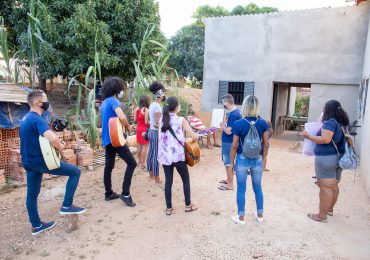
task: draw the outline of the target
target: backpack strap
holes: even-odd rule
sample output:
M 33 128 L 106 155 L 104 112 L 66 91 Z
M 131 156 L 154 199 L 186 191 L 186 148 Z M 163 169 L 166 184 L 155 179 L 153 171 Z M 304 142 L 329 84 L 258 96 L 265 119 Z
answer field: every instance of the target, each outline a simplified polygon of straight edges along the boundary
M 333 138 L 331 141 L 335 148 L 337 152 L 337 155 L 340 156 L 339 150 L 338 150 L 337 146 L 333 140 Z
M 331 141 L 331 142 L 335 148 L 337 152 L 337 155 L 340 156 L 340 154 L 338 148 L 333 139 L 333 137 Z M 346 140 L 347 136 L 343 127 L 341 127 L 341 129 L 343 133 L 343 138 L 345 142 Z

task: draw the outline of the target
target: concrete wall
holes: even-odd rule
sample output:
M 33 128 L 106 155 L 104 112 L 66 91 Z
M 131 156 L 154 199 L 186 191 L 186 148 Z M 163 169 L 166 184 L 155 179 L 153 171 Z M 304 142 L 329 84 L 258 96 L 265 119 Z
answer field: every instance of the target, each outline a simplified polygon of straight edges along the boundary
M 360 168 L 359 172 L 364 178 L 365 185 L 367 189 L 369 197 L 370 195 L 370 154 L 369 150 L 370 140 L 370 89 L 367 96 L 367 104 L 364 119 L 362 123 L 362 127 L 360 128 L 358 137 L 357 138 L 357 142 L 358 151 L 360 151 Z M 369 30 L 367 34 L 367 42 L 365 55 L 364 60 L 363 77 L 370 77 L 370 23 L 369 26 Z
M 215 18 L 204 19 L 206 28 L 205 37 L 205 54 L 202 111 L 209 112 L 216 107 L 221 107 L 218 103 L 219 80 L 250 81 L 255 81 L 255 95 L 261 99 L 261 115 L 270 119 L 272 106 L 272 82 L 312 83 L 331 84 L 343 84 L 350 85 L 359 83 L 361 78 L 367 30 L 369 21 L 369 9 L 370 5 L 367 1 L 358 6 L 297 11 L 265 14 Z
M 275 123 L 273 127 L 273 129 L 278 129 L 279 119 L 280 116 L 285 116 L 287 112 L 288 99 L 289 93 L 289 88 L 288 84 L 280 83 L 277 89 L 278 93 L 277 94 L 277 99 L 276 114 L 276 118 Z
M 357 119 L 357 108 L 359 92 L 359 85 L 338 85 L 316 84 L 311 84 L 311 89 L 308 122 L 317 121 L 321 114 L 324 106 L 326 102 L 332 99 L 335 99 L 341 102 L 342 106 L 349 116 L 351 122 Z
M 291 87 L 290 91 L 290 95 L 289 112 L 289 116 L 293 116 L 295 112 L 295 106 L 297 94 L 297 88 L 295 87 Z

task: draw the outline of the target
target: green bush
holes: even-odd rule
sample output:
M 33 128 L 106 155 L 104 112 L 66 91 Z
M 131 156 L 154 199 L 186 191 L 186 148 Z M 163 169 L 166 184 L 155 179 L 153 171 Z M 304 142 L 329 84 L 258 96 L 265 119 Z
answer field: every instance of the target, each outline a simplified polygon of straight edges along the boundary
M 296 100 L 295 106 L 295 110 L 294 115 L 299 116 L 301 116 L 301 109 L 303 104 L 305 104 L 309 109 L 310 98 L 309 96 L 306 96 L 302 97 L 298 97 Z

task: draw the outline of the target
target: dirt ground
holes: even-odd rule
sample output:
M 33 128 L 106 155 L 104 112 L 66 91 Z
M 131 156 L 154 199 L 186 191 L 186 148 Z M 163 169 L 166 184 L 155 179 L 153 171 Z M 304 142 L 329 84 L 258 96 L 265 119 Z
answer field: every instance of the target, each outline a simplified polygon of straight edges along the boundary
M 104 202 L 104 190 L 102 181 L 103 167 L 91 172 L 83 172 L 75 198 L 75 204 L 87 207 L 88 211 L 80 217 L 80 229 L 68 234 L 62 225 L 63 220 L 59 213 L 59 207 L 62 201 L 66 181 L 64 177 L 45 180 L 39 199 L 39 212 L 44 221 L 55 220 L 57 224 L 55 228 L 35 237 L 31 236 L 31 228 L 27 218 L 25 203 L 26 188 L 20 188 L 0 196 L 0 259 L 176 259 L 250 259 L 254 256 L 261 254 L 261 259 L 370 259 L 370 214 L 369 199 L 362 184 L 361 176 L 357 176 L 354 183 L 354 173 L 350 172 L 343 173 L 341 192 L 334 217 L 330 217 L 328 224 L 311 221 L 305 214 L 317 211 L 318 205 L 318 190 L 311 177 L 313 173 L 313 158 L 303 158 L 301 154 L 288 152 L 288 148 L 296 137 L 294 133 L 278 139 L 272 139 L 269 160 L 270 173 L 264 173 L 263 184 L 265 200 L 265 222 L 259 225 L 253 218 L 255 206 L 250 179 L 248 179 L 247 196 L 247 215 L 245 227 L 239 227 L 232 223 L 231 218 L 236 212 L 235 191 L 221 191 L 217 189 L 219 180 L 224 178 L 224 171 L 220 157 L 220 147 L 210 150 L 202 149 L 202 163 L 190 169 L 191 177 L 192 201 L 199 206 L 199 210 L 193 213 L 185 213 L 181 181 L 177 174 L 174 181 L 173 194 L 174 214 L 170 217 L 165 215 L 164 193 L 162 188 L 152 183 L 145 172 L 137 170 L 133 179 L 131 193 L 138 206 L 129 209 L 120 200 Z M 113 172 L 113 183 L 115 190 L 119 193 L 125 167 L 123 163 L 119 162 Z

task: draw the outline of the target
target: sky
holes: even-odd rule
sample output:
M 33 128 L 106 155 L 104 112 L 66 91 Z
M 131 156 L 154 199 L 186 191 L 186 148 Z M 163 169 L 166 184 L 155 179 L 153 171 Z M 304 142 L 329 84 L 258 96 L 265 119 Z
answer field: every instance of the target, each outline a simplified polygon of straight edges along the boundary
M 235 6 L 240 5 L 244 6 L 252 2 L 260 6 L 268 6 L 277 7 L 280 11 L 328 7 L 333 7 L 349 5 L 353 5 L 355 1 L 347 0 L 156 0 L 159 4 L 161 20 L 161 29 L 168 38 L 174 35 L 182 27 L 190 24 L 193 22 L 192 15 L 196 8 L 203 5 L 217 6 L 218 5 L 222 6 L 231 11 Z

